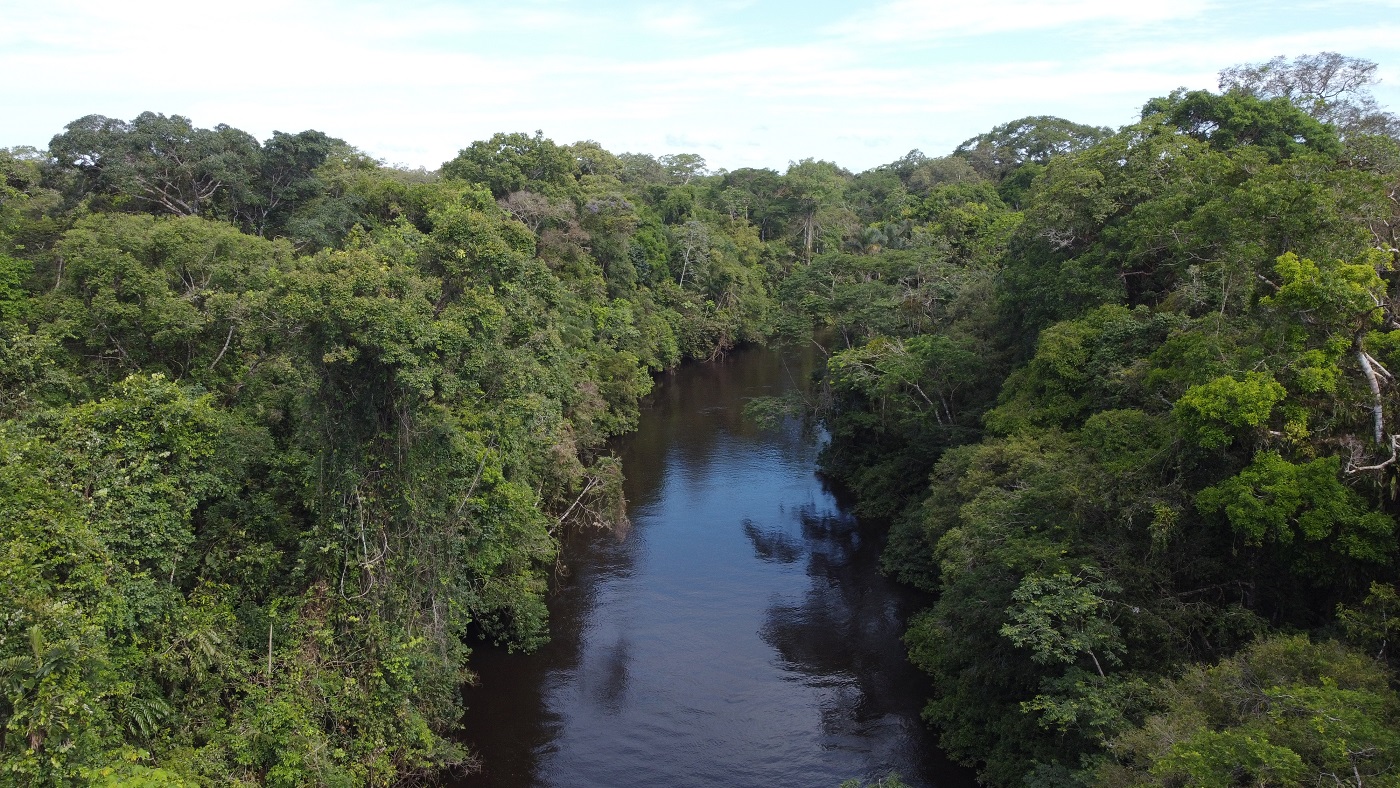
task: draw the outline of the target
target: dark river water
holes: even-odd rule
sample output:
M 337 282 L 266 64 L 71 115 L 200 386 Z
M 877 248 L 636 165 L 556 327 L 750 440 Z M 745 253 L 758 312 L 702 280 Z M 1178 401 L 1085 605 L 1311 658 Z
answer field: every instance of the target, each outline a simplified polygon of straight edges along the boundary
M 829 786 L 851 778 L 873 780 L 896 772 L 908 785 L 973 786 L 971 773 L 947 763 L 918 715 L 929 685 L 905 660 L 900 636 L 905 618 L 927 602 L 888 582 L 876 572 L 881 536 L 848 516 L 814 472 L 820 437 L 794 423 L 764 431 L 742 416 L 749 398 L 781 394 L 807 380 L 814 361 L 751 348 L 714 364 L 689 366 L 660 380 L 643 411 L 638 431 L 617 443 L 624 465 L 631 526 L 625 532 L 576 534 L 564 548 L 568 574 L 557 581 L 550 604 L 553 641 L 531 656 L 478 647 L 472 661 L 481 681 L 468 692 L 465 740 L 482 761 L 483 773 L 459 780 L 458 786 Z

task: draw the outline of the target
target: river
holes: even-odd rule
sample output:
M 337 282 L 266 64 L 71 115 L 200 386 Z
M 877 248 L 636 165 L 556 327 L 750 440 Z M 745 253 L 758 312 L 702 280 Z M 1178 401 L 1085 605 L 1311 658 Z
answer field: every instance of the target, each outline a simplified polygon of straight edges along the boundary
M 511 654 L 485 646 L 475 648 L 472 665 L 481 680 L 468 690 L 465 741 L 479 755 L 484 772 L 458 780 L 458 786 L 600 786 L 837 786 L 845 779 L 874 780 L 896 772 L 907 785 L 958 788 L 974 785 L 970 771 L 948 764 L 918 716 L 929 685 L 906 661 L 900 636 L 905 618 L 928 601 L 887 581 L 877 571 L 881 535 L 848 515 L 814 472 L 821 437 L 793 422 L 765 431 L 742 416 L 747 399 L 780 394 L 809 380 L 813 357 L 746 348 L 716 363 L 688 366 L 662 378 L 645 404 L 638 430 L 615 444 L 624 464 L 631 526 L 623 531 L 575 534 L 564 547 L 568 573 L 556 582 L 550 602 L 552 642 L 533 655 Z

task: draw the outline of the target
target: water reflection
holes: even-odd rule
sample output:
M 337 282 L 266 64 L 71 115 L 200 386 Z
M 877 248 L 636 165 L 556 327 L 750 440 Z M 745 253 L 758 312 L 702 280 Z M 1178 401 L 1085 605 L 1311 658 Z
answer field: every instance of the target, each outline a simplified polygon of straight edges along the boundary
M 580 678 L 580 685 L 607 714 L 614 715 L 620 713 L 627 689 L 628 665 L 631 659 L 629 645 L 626 635 L 622 635 L 610 646 L 603 649 L 600 657 L 589 672 Z
M 744 518 L 742 525 L 743 532 L 752 544 L 757 558 L 762 561 L 777 563 L 791 563 L 800 559 L 806 551 L 803 542 L 780 530 L 772 529 L 762 529 L 749 518 Z
M 833 691 L 822 710 L 823 731 L 835 746 L 865 750 L 877 761 L 895 762 L 901 750 L 921 748 L 928 734 L 916 721 L 922 696 L 909 692 L 921 683 L 905 663 L 899 639 L 905 617 L 923 602 L 892 586 L 876 572 L 880 545 L 879 535 L 866 533 L 855 519 L 842 513 L 804 507 L 795 513 L 808 555 L 806 571 L 811 583 L 800 601 L 774 604 L 768 608 L 762 636 L 782 657 L 785 669 L 804 675 L 811 684 Z M 941 766 L 935 759 L 918 772 L 920 779 L 939 782 Z
M 848 777 L 874 778 L 897 770 L 911 785 L 970 786 L 970 775 L 943 762 L 917 715 L 929 688 L 903 658 L 900 624 L 918 602 L 876 574 L 879 537 L 843 513 L 813 473 L 817 439 L 794 425 L 766 432 L 741 417 L 745 398 L 782 392 L 810 375 L 811 357 L 788 363 L 772 354 L 754 350 L 717 365 L 686 368 L 662 383 L 644 412 L 639 431 L 618 444 L 627 473 L 632 529 L 624 540 L 605 534 L 582 534 L 565 545 L 571 572 L 557 582 L 551 606 L 554 640 L 538 654 L 525 656 L 480 649 L 473 661 L 482 683 L 469 691 L 466 739 L 483 759 L 486 773 L 458 784 L 495 786 L 792 785 L 835 786 Z

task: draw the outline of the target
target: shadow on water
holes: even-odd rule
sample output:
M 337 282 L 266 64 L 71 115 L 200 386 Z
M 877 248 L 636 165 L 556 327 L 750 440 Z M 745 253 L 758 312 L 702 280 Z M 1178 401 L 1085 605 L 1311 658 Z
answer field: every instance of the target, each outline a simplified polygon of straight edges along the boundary
M 468 691 L 464 739 L 481 758 L 485 772 L 452 782 L 461 786 L 837 785 L 850 777 L 872 779 L 897 771 L 910 785 L 971 786 L 972 773 L 947 763 L 918 715 L 930 687 L 906 661 L 900 637 L 905 619 L 928 600 L 888 582 L 876 571 L 882 530 L 849 517 L 814 473 L 819 437 L 792 424 L 765 431 L 742 417 L 746 399 L 779 394 L 808 380 L 816 361 L 807 354 L 788 359 L 764 350 L 745 350 L 717 364 L 689 366 L 663 379 L 645 406 L 639 430 L 615 444 L 623 458 L 632 527 L 624 537 L 598 532 L 572 535 L 564 547 L 569 573 L 557 579 L 550 602 L 553 640 L 536 654 L 521 655 L 481 646 L 472 657 L 481 681 Z

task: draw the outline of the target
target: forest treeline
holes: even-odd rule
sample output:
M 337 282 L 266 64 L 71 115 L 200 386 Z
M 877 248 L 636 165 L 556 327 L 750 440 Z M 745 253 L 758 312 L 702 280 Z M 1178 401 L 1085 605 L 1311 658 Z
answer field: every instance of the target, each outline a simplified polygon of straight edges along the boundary
M 70 124 L 42 151 L 15 149 L 0 155 L 0 386 L 0 582 L 0 784 L 178 783 L 359 786 L 397 784 L 471 762 L 450 736 L 461 718 L 470 644 L 482 639 L 531 650 L 548 636 L 544 594 L 562 530 L 621 519 L 621 469 L 604 441 L 633 428 L 653 373 L 765 337 L 771 318 L 770 282 L 799 258 L 786 244 L 793 207 L 748 208 L 754 193 L 777 201 L 778 176 L 726 196 L 695 156 L 616 156 L 589 142 L 562 147 L 538 134 L 503 134 L 472 144 L 436 173 L 389 168 L 323 132 L 279 133 L 263 142 L 230 127 L 196 128 L 185 117 L 146 113 L 129 121 L 89 115 Z
M 1217 92 L 1183 90 L 1146 102 L 1139 122 L 1116 131 L 1071 138 L 1042 156 L 1031 143 L 978 165 L 977 148 L 1017 134 L 1035 141 L 1047 121 L 997 130 L 949 160 L 965 170 L 923 197 L 910 240 L 822 255 L 779 285 L 786 301 L 844 338 L 829 362 L 825 469 L 858 493 L 862 514 L 893 518 L 885 570 L 938 596 L 905 635 L 913 661 L 932 676 L 936 694 L 924 711 L 951 757 L 977 766 L 986 784 L 1041 786 L 1400 785 L 1400 696 L 1395 693 L 1400 606 L 1397 544 L 1400 338 L 1400 119 L 1378 108 L 1366 89 L 1375 64 L 1327 54 L 1228 68 Z
M 978 765 L 991 785 L 1400 783 L 1400 699 L 1395 692 L 1397 444 L 1400 327 L 1391 305 L 1400 259 L 1400 125 L 1366 93 L 1375 64 L 1328 54 L 1228 69 L 1217 92 L 1183 90 L 1146 103 L 1139 123 L 1116 131 L 1038 115 L 998 126 L 939 158 L 918 153 L 856 175 L 824 160 L 714 173 L 693 153 L 653 157 L 513 132 L 473 143 L 435 172 L 391 167 L 318 130 L 258 139 L 231 127 L 198 128 L 179 115 L 76 119 L 43 149 L 0 151 L 0 627 L 0 782 L 25 785 L 140 784 L 395 785 L 471 764 L 453 738 L 473 642 L 532 649 L 548 635 L 543 597 L 563 529 L 619 522 L 623 471 L 605 441 L 632 428 L 655 373 L 750 342 L 824 342 L 829 357 L 820 399 L 754 408 L 808 408 L 829 428 L 824 471 L 857 494 L 861 514 L 891 519 L 886 570 L 939 596 L 908 632 L 912 657 L 938 688 L 926 711 L 953 757 Z

